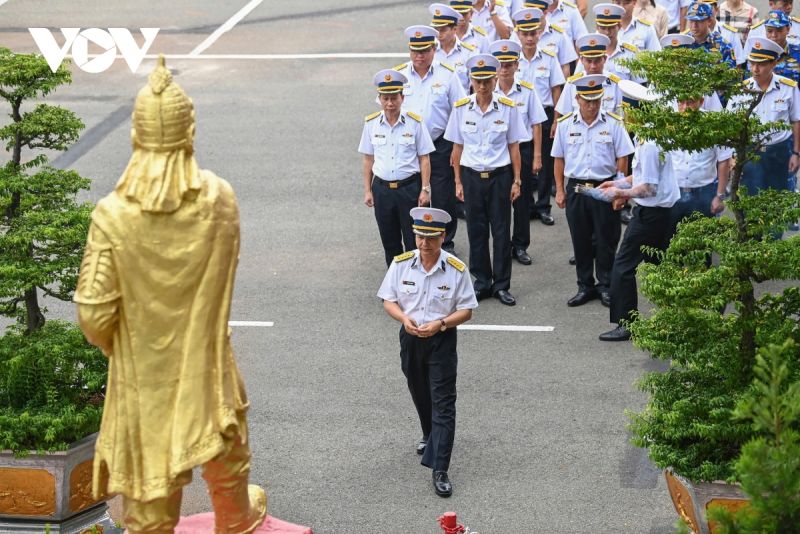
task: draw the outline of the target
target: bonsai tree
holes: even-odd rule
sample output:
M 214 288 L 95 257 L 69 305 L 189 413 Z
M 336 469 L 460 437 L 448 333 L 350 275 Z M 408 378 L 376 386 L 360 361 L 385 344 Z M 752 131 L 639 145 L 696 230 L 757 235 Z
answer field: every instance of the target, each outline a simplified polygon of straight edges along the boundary
M 784 228 L 800 215 L 800 194 L 770 191 L 749 197 L 740 186 L 744 164 L 757 157 L 767 132 L 786 127 L 775 123 L 761 124 L 753 112 L 763 94 L 745 90 L 739 69 L 729 69 L 718 55 L 699 50 L 669 48 L 659 52 L 643 53 L 627 63 L 632 72 L 646 77 L 662 97 L 657 101 L 626 112 L 626 125 L 640 138 L 652 140 L 666 150 L 697 150 L 720 145 L 735 148 L 736 160 L 731 173 L 729 208 L 734 217 L 696 217 L 681 223 L 666 252 L 649 251 L 661 261 L 658 265 L 646 264 L 640 267 L 641 290 L 656 307 L 650 316 L 638 315 L 629 327 L 635 344 L 656 358 L 670 362 L 668 371 L 646 374 L 638 385 L 651 396 L 643 412 L 631 414 L 635 445 L 648 448 L 651 460 L 660 467 L 671 467 L 678 473 L 694 481 L 737 480 L 735 464 L 743 445 L 756 434 L 750 423 L 731 417 L 736 406 L 752 384 L 758 348 L 789 339 L 800 341 L 800 289 L 771 282 L 800 280 L 800 241 L 797 236 L 777 241 L 773 234 L 777 228 Z M 736 110 L 675 112 L 671 104 L 676 100 L 695 100 L 716 91 L 725 100 L 740 96 L 746 104 Z M 800 372 L 800 350 L 793 344 L 786 356 L 788 371 L 795 376 Z M 708 257 L 716 258 L 709 266 Z
M 0 96 L 10 107 L 10 122 L 0 129 L 0 137 L 11 157 L 0 169 L 0 313 L 17 321 L 0 340 L 0 449 L 11 449 L 15 451 L 64 449 L 72 442 L 98 430 L 102 407 L 102 388 L 105 381 L 105 360 L 97 350 L 88 345 L 76 325 L 57 321 L 45 324 L 44 310 L 39 300 L 40 292 L 57 299 L 70 301 L 75 287 L 91 213 L 91 204 L 77 202 L 78 193 L 88 188 L 90 182 L 73 171 L 57 169 L 49 165 L 42 150 L 63 151 L 77 139 L 84 125 L 70 110 L 42 103 L 32 106 L 30 102 L 43 98 L 59 86 L 71 82 L 70 70 L 63 64 L 54 74 L 41 56 L 16 54 L 0 47 Z

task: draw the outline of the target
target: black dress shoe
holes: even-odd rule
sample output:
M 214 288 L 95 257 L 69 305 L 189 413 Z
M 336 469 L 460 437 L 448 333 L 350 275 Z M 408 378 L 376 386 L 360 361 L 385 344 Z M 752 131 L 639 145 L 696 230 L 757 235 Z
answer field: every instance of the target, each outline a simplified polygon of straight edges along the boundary
M 493 296 L 498 299 L 502 304 L 509 306 L 515 306 L 516 302 L 515 298 L 506 290 L 498 290 Z
M 567 301 L 567 305 L 570 307 L 575 307 L 580 306 L 599 297 L 595 290 L 580 290 L 577 294 Z
M 601 290 L 600 294 L 601 304 L 606 307 L 610 309 L 611 301 L 611 297 L 609 292 L 602 292 Z
M 541 220 L 542 224 L 549 226 L 553 226 L 554 224 L 554 220 L 553 216 L 549 213 L 540 213 L 539 216 L 540 221 Z
M 575 256 L 571 256 L 568 261 L 569 264 L 572 265 L 576 265 L 576 261 Z
M 619 325 L 614 329 L 604 333 L 599 336 L 599 339 L 603 341 L 625 341 L 631 339 L 631 334 L 629 330 L 623 325 Z
M 476 296 L 476 299 L 479 301 L 484 300 L 491 297 L 492 295 L 491 290 L 487 289 L 486 290 L 478 291 L 475 292 Z
M 527 265 L 531 265 L 532 261 L 530 256 L 525 249 L 516 249 L 512 248 L 512 258 L 515 258 L 520 264 Z
M 444 497 L 450 497 L 453 491 L 451 482 L 446 471 L 433 471 L 432 476 L 434 489 L 437 495 Z
M 423 436 L 418 443 L 416 447 L 416 453 L 421 456 L 424 452 L 429 438 L 427 436 Z

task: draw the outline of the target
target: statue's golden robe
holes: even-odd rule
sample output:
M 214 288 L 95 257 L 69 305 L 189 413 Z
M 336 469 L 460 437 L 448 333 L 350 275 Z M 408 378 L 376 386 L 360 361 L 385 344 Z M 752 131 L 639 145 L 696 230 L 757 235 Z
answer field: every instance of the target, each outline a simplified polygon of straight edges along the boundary
M 239 248 L 239 219 L 236 198 L 230 185 L 207 170 L 191 174 L 189 187 L 182 187 L 171 197 L 184 199 L 161 211 L 144 211 L 141 204 L 124 195 L 124 179 L 115 192 L 102 199 L 94 211 L 75 301 L 79 304 L 79 320 L 89 341 L 101 347 L 109 358 L 109 379 L 102 424 L 96 448 L 94 494 L 119 493 L 140 502 L 168 496 L 191 480 L 191 469 L 228 450 L 236 435 L 246 442 L 246 394 L 231 349 L 228 321 Z

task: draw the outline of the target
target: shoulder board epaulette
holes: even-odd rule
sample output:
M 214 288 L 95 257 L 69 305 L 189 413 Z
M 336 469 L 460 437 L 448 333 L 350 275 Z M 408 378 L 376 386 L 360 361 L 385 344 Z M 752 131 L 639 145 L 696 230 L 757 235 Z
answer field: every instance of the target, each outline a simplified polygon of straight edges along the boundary
M 784 77 L 780 77 L 779 80 L 782 84 L 783 83 L 788 86 L 793 87 L 797 87 L 798 83 L 795 81 Z
M 762 20 L 757 23 L 751 26 L 750 29 L 755 29 L 759 27 L 765 23 L 765 20 Z
M 392 68 L 392 70 L 399 71 L 405 69 L 408 65 L 408 63 L 403 63 L 401 64 L 396 66 Z
M 469 43 L 467 43 L 461 42 L 461 46 L 462 46 L 468 50 L 473 51 L 475 51 L 477 47 L 476 46 Z
M 577 5 L 571 2 L 566 0 L 562 0 L 562 2 L 561 3 L 569 7 L 578 9 L 577 8 Z
M 559 122 L 559 123 L 565 120 L 573 115 L 573 112 L 571 112 L 558 118 L 557 122 Z
M 639 52 L 639 48 L 634 45 L 626 42 L 627 43 L 622 43 L 622 47 L 632 52 L 637 53 Z
M 506 5 L 504 1 L 502 0 L 496 0 L 495 4 L 499 6 L 505 7 Z
M 407 111 L 406 114 L 408 116 L 414 120 L 418 122 L 422 122 L 423 118 L 419 115 L 413 112 L 409 111 Z
M 585 74 L 582 72 L 574 74 L 568 78 L 567 79 L 568 82 L 572 82 L 582 77 Z
M 722 27 L 734 33 L 738 33 L 738 28 L 736 28 L 736 27 L 723 22 Z
M 800 17 L 792 16 L 790 16 L 790 19 L 795 22 L 800 23 Z
M 635 19 L 640 23 L 645 25 L 648 26 L 652 26 L 652 22 L 649 21 L 644 19 L 639 18 Z
M 531 83 L 524 80 L 520 80 L 519 83 L 522 86 L 532 90 L 534 89 L 534 85 Z
M 449 264 L 458 270 L 458 271 L 463 272 L 466 268 L 465 264 L 460 261 L 454 257 L 450 256 L 447 259 L 447 263 Z
M 548 26 L 552 28 L 555 30 L 560 33 L 564 33 L 564 29 L 559 26 L 555 24 L 551 24 Z
M 470 97 L 465 97 L 455 102 L 455 107 L 459 107 L 464 105 L 470 102 Z
M 612 112 L 607 112 L 606 114 L 619 121 L 623 121 L 623 117 L 619 115 Z
M 500 97 L 499 96 L 498 101 L 504 104 L 512 107 L 516 107 L 516 103 L 512 100 L 506 97 Z
M 475 25 L 473 27 L 477 33 L 482 34 L 480 35 L 486 36 L 487 34 L 486 30 L 479 26 Z
M 608 79 L 614 83 L 618 83 L 622 80 L 621 79 L 618 75 L 612 74 L 611 73 L 608 75 Z
M 399 263 L 411 259 L 415 255 L 414 251 L 409 251 L 402 254 L 398 255 L 394 257 L 394 261 L 395 263 Z
M 548 49 L 544 48 L 541 49 L 541 52 L 552 57 L 557 57 L 557 54 L 554 52 Z
M 452 72 L 455 72 L 455 68 L 452 66 L 446 63 L 442 62 L 440 62 L 440 65 L 449 70 Z
M 378 112 L 375 112 L 366 116 L 365 118 L 365 122 L 368 122 L 379 116 L 381 113 L 381 111 L 376 111 Z

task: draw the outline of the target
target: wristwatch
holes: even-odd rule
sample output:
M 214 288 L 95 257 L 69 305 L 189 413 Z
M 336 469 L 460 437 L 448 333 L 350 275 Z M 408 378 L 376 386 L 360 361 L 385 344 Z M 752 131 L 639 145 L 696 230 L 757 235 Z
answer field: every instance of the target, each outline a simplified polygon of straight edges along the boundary
M 722 193 L 718 193 L 716 196 L 722 201 L 726 201 L 729 197 L 728 193 L 726 192 Z
M 428 193 L 431 193 L 431 187 L 428 185 L 422 187 L 422 190 Z
M 441 319 L 440 322 L 441 323 L 440 332 L 444 332 L 447 328 L 447 327 L 446 323 L 444 319 Z
M 513 181 L 513 185 L 521 186 L 521 179 L 518 178 Z

